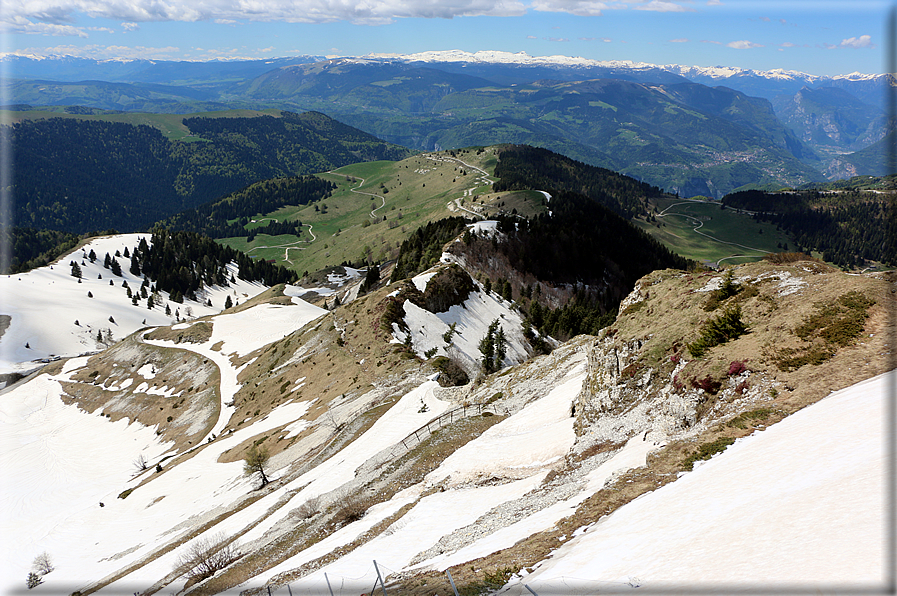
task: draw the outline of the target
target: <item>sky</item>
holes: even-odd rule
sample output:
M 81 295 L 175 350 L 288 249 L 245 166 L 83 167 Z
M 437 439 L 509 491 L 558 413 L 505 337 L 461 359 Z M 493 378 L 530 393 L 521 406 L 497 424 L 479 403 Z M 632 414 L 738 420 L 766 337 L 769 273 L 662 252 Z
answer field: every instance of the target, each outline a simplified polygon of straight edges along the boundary
M 0 9 L 1 51 L 37 55 L 62 54 L 93 58 L 145 58 L 165 60 L 194 60 L 287 57 L 299 55 L 360 56 L 375 53 L 406 54 L 437 50 L 525 52 L 533 56 L 565 55 L 593 59 L 704 66 L 730 66 L 763 70 L 779 68 L 829 76 L 854 72 L 877 73 L 886 72 L 887 25 L 894 3 L 880 0 L 833 1 L 723 0 L 354 0 L 3 0 Z

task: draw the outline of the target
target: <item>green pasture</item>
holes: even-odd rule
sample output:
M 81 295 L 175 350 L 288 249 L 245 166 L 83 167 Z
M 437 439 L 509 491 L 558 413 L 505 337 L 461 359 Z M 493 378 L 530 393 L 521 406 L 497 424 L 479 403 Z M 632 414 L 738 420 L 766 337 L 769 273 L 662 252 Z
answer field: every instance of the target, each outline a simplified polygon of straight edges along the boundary
M 733 264 L 759 260 L 768 252 L 783 252 L 779 245 L 794 249 L 794 240 L 773 225 L 756 221 L 749 216 L 737 213 L 729 209 L 721 209 L 719 202 L 702 202 L 670 198 L 653 200 L 657 208 L 656 221 L 650 223 L 639 217 L 634 222 L 679 255 L 702 262 Z
M 266 225 L 268 217 L 279 221 L 298 220 L 304 225 L 302 237 L 258 235 L 250 244 L 243 238 L 221 239 L 222 243 L 259 258 L 272 259 L 301 273 L 315 271 L 347 261 L 354 262 L 364 259 L 380 262 L 397 257 L 399 246 L 411 231 L 431 221 L 454 215 L 470 215 L 463 212 L 450 210 L 448 206 L 456 199 L 464 198 L 466 204 L 473 202 L 472 194 L 481 194 L 481 201 L 494 203 L 498 195 L 488 194 L 492 187 L 477 183 L 478 174 L 455 162 L 448 153 L 439 153 L 443 160 L 428 159 L 427 154 L 417 155 L 399 162 L 380 161 L 355 164 L 317 175 L 336 184 L 337 188 L 327 199 L 303 206 L 288 206 L 267 214 L 257 214 L 246 229 Z M 492 148 L 477 155 L 475 149 L 457 153 L 457 159 L 491 172 L 496 161 Z M 521 209 L 527 205 L 521 193 L 516 193 Z M 538 209 L 539 195 L 529 201 L 534 204 L 527 209 Z M 469 189 L 475 189 L 465 197 L 464 192 Z

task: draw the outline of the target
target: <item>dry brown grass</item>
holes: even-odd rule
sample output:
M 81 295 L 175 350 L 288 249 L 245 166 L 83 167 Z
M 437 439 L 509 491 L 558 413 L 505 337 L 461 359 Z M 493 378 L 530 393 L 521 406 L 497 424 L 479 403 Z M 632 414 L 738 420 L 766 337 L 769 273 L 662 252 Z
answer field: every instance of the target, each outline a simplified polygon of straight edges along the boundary
M 71 376 L 72 382 L 65 382 L 63 400 L 72 403 L 89 412 L 101 411 L 112 421 L 127 418 L 148 426 L 158 425 L 160 438 L 174 442 L 175 447 L 182 450 L 198 443 L 214 424 L 219 412 L 219 375 L 217 367 L 202 357 L 188 351 L 171 348 L 160 348 L 139 343 L 135 336 L 130 336 L 109 349 L 90 358 L 85 367 Z M 168 388 L 174 396 L 169 397 L 136 391 L 143 382 L 155 389 Z M 152 364 L 157 371 L 154 379 L 145 379 L 136 372 L 146 364 Z M 132 383 L 127 388 L 112 392 L 101 387 L 120 386 L 129 379 Z

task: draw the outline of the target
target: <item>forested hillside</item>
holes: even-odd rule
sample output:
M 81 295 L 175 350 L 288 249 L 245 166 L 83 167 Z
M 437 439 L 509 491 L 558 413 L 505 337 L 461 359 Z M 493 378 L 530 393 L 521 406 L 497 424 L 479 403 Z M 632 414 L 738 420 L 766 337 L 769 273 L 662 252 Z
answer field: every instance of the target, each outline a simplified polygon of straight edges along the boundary
M 196 293 L 205 286 L 226 286 L 232 281 L 227 274 L 226 265 L 233 261 L 239 265 L 238 277 L 246 281 L 259 281 L 269 286 L 296 281 L 297 276 L 294 272 L 262 260 L 254 260 L 243 253 L 219 244 L 207 237 L 191 232 L 183 231 L 173 232 L 158 226 L 153 231 L 150 244 L 143 240 L 131 255 L 131 273 L 138 275 L 144 274 L 147 278 L 155 281 L 155 287 L 172 295 L 174 301 L 178 302 L 185 298 L 196 299 Z
M 167 140 L 155 127 L 59 118 L 19 122 L 13 126 L 12 136 L 16 157 L 14 185 L 15 199 L 15 222 L 19 226 L 79 233 L 100 228 L 113 228 L 123 231 L 144 230 L 163 218 L 222 196 L 254 182 L 282 176 L 312 173 L 371 159 L 395 159 L 407 155 L 407 150 L 381 142 L 369 135 L 333 121 L 321 114 L 309 113 L 300 115 L 284 113 L 283 118 L 193 118 L 188 121 L 206 141 L 187 142 Z
M 447 250 L 478 271 L 484 284 L 506 299 L 517 301 L 531 326 L 546 334 L 565 339 L 581 333 L 596 333 L 612 321 L 621 301 L 638 278 L 654 270 L 670 268 L 689 269 L 695 264 L 675 254 L 614 211 L 631 214 L 643 211 L 645 197 L 661 193 L 659 189 L 611 171 L 579 163 L 546 150 L 523 146 L 501 148 L 495 173 L 499 180 L 493 184 L 493 190 L 537 190 L 549 193 L 548 212 L 529 218 L 511 214 L 497 216 L 498 222 L 494 232 L 474 229 L 463 234 L 463 242 L 452 243 Z M 465 219 L 457 217 L 431 223 L 414 231 L 402 245 L 392 277 L 393 282 L 411 276 L 438 261 L 445 244 L 465 230 Z
M 867 260 L 891 264 L 897 263 L 897 251 L 891 239 L 897 231 L 889 203 L 889 195 L 873 191 L 848 190 L 821 192 L 812 190 L 772 193 L 757 191 L 743 191 L 727 195 L 722 201 L 725 206 L 756 212 L 755 218 L 776 224 L 794 236 L 801 251 L 819 251 L 825 260 L 846 268 L 860 266 Z
M 270 220 L 266 225 L 254 228 L 251 233 L 245 227 L 252 215 L 270 213 L 286 205 L 305 205 L 329 196 L 335 185 L 320 178 L 312 176 L 296 176 L 298 177 L 277 178 L 256 183 L 222 198 L 208 202 L 194 209 L 184 211 L 169 218 L 161 223 L 173 230 L 188 230 L 201 233 L 213 238 L 239 237 L 261 232 L 273 235 L 292 232 L 279 231 L 283 223 Z M 292 225 L 291 229 L 296 227 L 297 222 L 283 222 Z
M 523 145 L 507 147 L 502 151 L 500 160 L 496 167 L 495 174 L 500 179 L 492 188 L 496 191 L 530 189 L 548 189 L 565 190 L 585 195 L 627 219 L 646 212 L 646 199 L 663 193 L 659 188 L 607 169 L 588 165 L 547 150 Z

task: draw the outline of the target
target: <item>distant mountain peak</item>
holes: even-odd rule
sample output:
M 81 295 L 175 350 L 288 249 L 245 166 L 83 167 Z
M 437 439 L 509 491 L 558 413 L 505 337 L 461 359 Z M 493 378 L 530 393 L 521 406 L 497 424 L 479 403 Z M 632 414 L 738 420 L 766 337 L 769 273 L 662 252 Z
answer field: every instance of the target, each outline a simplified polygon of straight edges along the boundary
M 606 61 L 560 55 L 542 56 L 531 56 L 524 51 L 516 52 L 509 52 L 497 50 L 481 50 L 473 53 L 461 50 L 445 50 L 443 51 L 429 51 L 410 54 L 374 53 L 361 57 L 372 60 L 388 60 L 412 62 L 453 62 L 513 64 L 535 66 L 569 66 L 636 69 L 657 69 L 685 76 L 702 76 L 715 79 L 728 78 L 734 76 L 755 76 L 768 79 L 799 80 L 815 83 L 831 79 L 868 80 L 884 76 L 880 74 L 867 74 L 856 72 L 846 75 L 826 76 L 779 68 L 762 71 L 731 66 L 714 66 L 708 67 L 673 64 L 662 65 L 628 60 L 610 60 Z

